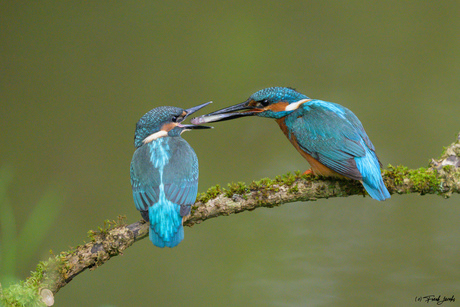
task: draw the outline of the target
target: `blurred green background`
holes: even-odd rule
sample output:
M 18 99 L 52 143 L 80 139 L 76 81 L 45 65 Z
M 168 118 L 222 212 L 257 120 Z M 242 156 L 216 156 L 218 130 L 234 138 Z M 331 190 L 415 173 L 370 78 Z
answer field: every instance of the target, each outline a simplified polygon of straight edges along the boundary
M 27 229 L 30 216 L 41 217 L 36 230 L 50 228 L 44 240 L 29 235 L 31 242 L 21 242 L 14 274 L 23 280 L 41 259 L 47 259 L 50 249 L 57 253 L 85 241 L 86 232 L 123 213 L 130 223 L 141 219 L 133 204 L 129 175 L 135 123 L 147 111 L 162 104 L 187 108 L 213 99 L 214 103 L 199 114 L 243 101 L 255 91 L 268 86 L 290 86 L 311 97 L 336 102 L 348 107 L 360 118 L 384 165 L 404 164 L 412 168 L 426 166 L 430 158 L 439 156 L 443 147 L 452 143 L 460 129 L 460 29 L 460 1 L 102 1 L 39 1 L 33 2 L 1 1 L 0 6 L 0 166 L 8 166 L 12 176 L 7 194 L 11 207 L 8 227 L 1 227 L 3 238 Z M 432 294 L 460 297 L 459 194 L 445 200 L 438 196 L 398 195 L 383 203 L 359 196 L 292 204 L 214 219 L 186 230 L 185 239 L 176 249 L 158 249 L 145 239 L 96 270 L 79 275 L 56 295 L 56 306 L 244 306 L 353 306 L 418 305 L 414 297 Z M 200 192 L 215 184 L 254 180 L 309 168 L 272 120 L 247 118 L 214 124 L 215 130 L 189 132 L 184 136 L 196 151 L 200 162 Z M 41 199 L 50 193 L 64 204 L 33 216 Z M 3 242 L 1 253 L 11 253 L 12 247 Z M 23 254 L 28 246 L 37 246 Z

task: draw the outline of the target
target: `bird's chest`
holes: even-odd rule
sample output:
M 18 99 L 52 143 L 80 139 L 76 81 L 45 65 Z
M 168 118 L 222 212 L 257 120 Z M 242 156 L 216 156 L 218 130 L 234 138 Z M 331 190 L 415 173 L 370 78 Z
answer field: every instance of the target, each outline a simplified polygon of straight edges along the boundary
M 281 129 L 288 139 L 290 139 L 290 135 L 288 127 L 286 126 L 285 117 L 282 118 L 276 119 L 275 119 L 278 124 L 280 128 Z
M 275 120 L 277 121 L 280 128 L 292 144 L 298 149 L 299 145 L 297 141 L 296 136 L 293 130 L 292 125 L 292 116 L 286 116 Z
M 276 120 L 280 128 L 289 140 L 293 146 L 297 149 L 300 154 L 310 162 L 311 156 L 302 149 L 299 144 L 294 133 L 293 133 L 291 128 L 287 125 L 286 121 L 286 117 L 282 117 L 284 118 L 276 119 Z

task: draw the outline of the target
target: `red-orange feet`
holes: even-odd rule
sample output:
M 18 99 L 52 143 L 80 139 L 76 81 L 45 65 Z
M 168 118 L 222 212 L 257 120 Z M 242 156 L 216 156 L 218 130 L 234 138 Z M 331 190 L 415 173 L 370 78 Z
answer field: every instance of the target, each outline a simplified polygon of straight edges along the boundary
M 309 169 L 307 170 L 302 174 L 305 175 L 314 175 L 313 171 L 311 170 L 313 169 Z

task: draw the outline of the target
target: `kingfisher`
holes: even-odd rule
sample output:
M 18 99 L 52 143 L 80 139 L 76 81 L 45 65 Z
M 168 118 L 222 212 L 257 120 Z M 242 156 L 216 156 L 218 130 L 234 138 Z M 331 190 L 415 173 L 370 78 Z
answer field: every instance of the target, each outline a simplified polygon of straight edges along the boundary
M 166 246 L 171 248 L 176 246 L 184 239 L 183 218 L 191 213 L 191 205 L 196 201 L 198 186 L 198 159 L 193 149 L 180 135 L 185 131 L 196 129 L 206 129 L 211 127 L 190 124 L 186 125 L 181 123 L 190 115 L 212 102 L 208 102 L 186 110 L 177 107 L 163 106 L 155 108 L 146 113 L 136 124 L 134 140 L 135 150 L 130 167 L 130 173 L 134 202 L 144 220 L 150 223 L 149 238 L 155 246 L 162 247 Z
M 383 181 L 381 174 L 381 164 L 375 152 L 375 148 L 366 133 L 360 121 L 352 111 L 338 104 L 316 99 L 311 99 L 292 88 L 284 87 L 270 87 L 258 91 L 253 94 L 244 102 L 192 119 L 192 124 L 199 124 L 233 119 L 248 116 L 256 116 L 275 119 L 282 131 L 297 150 L 309 163 L 311 168 L 303 174 L 309 174 L 353 179 L 361 181 L 368 194 L 379 202 L 391 197 Z

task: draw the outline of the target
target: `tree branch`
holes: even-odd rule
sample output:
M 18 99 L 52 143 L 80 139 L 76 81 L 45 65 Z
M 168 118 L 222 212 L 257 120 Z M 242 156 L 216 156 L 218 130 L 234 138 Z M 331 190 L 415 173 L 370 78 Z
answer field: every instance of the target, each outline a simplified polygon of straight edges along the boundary
M 231 183 L 225 190 L 218 186 L 212 187 L 205 193 L 201 194 L 192 208 L 191 214 L 183 223 L 187 226 L 192 226 L 211 218 L 233 214 L 262 207 L 272 207 L 287 203 L 302 201 L 314 201 L 321 198 L 344 197 L 355 195 L 365 195 L 365 191 L 359 182 L 352 180 L 343 180 L 288 173 L 288 174 L 271 179 L 266 178 L 248 185 L 241 183 Z M 92 270 L 103 264 L 111 258 L 120 254 L 134 243 L 148 236 L 148 223 L 142 220 L 130 225 L 124 224 L 124 218 L 120 216 L 118 221 L 106 221 L 104 228 L 96 232 L 89 231 L 90 242 L 55 256 L 44 262 L 40 262 L 35 272 L 24 282 L 18 285 L 14 285 L 0 293 L 0 300 L 10 304 L 26 290 L 36 293 L 37 300 L 41 300 L 50 306 L 54 303 L 54 295 L 76 276 L 87 269 Z M 390 194 L 407 194 L 411 193 L 428 194 L 436 194 L 448 198 L 453 193 L 460 193 L 460 133 L 456 141 L 446 148 L 439 159 L 432 159 L 428 168 L 422 168 L 411 170 L 403 166 L 389 166 L 383 173 L 384 180 Z

